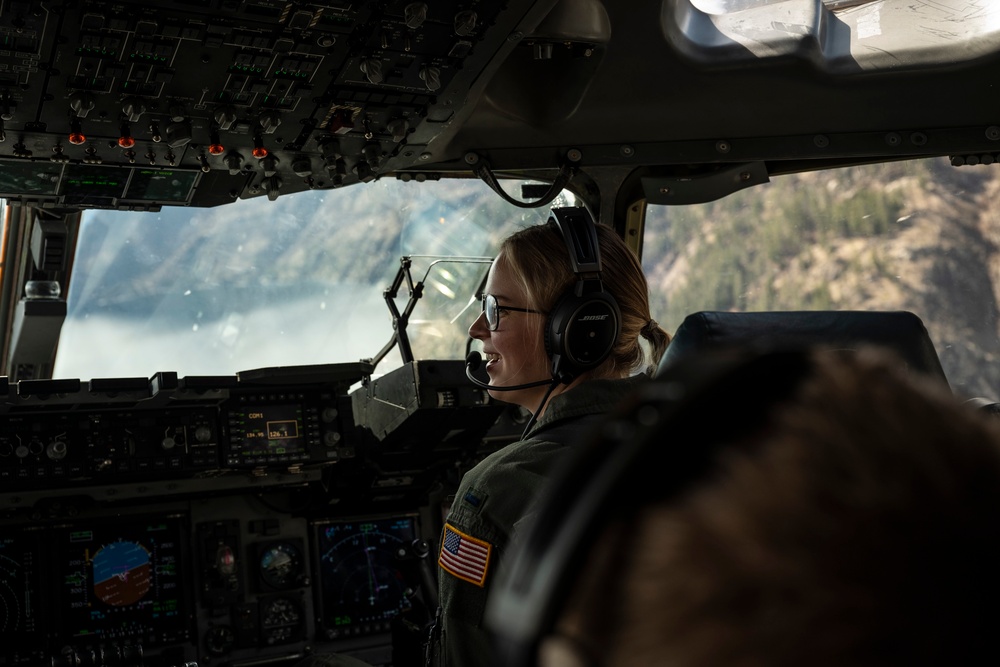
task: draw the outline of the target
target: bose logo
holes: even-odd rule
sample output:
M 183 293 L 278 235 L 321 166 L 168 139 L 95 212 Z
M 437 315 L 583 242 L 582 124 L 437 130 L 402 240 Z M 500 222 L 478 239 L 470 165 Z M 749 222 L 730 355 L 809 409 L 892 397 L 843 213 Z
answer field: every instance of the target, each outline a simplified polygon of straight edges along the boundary
M 582 317 L 577 321 L 599 321 L 607 319 L 608 315 L 606 314 L 604 315 L 591 315 Z

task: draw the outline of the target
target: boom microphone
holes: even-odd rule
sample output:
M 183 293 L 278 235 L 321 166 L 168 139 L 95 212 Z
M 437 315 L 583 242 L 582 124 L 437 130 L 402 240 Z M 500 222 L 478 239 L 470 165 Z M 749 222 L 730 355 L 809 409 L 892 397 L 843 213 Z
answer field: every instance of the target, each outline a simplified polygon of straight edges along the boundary
M 540 381 L 516 385 L 502 386 L 492 385 L 481 381 L 473 376 L 473 371 L 478 369 L 482 362 L 482 355 L 478 352 L 471 352 L 466 359 L 466 374 L 469 380 L 475 385 L 486 389 L 500 391 L 507 391 L 524 389 L 558 383 L 559 380 L 552 378 Z

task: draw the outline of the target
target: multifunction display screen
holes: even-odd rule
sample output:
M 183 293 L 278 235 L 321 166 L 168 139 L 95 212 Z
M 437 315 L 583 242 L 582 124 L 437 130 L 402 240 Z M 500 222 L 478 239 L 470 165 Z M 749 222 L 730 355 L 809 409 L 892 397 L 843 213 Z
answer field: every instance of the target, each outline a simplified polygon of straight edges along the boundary
M 0 651 L 0 664 L 39 663 L 45 634 L 48 628 L 44 621 L 46 598 L 41 589 L 43 582 L 41 575 L 45 570 L 44 553 L 39 532 L 4 528 L 0 537 L 0 641 L 3 647 Z
M 109 523 L 60 527 L 58 550 L 61 560 L 59 579 L 64 617 L 61 624 L 63 640 L 131 640 L 149 647 L 187 640 L 191 632 L 187 599 L 184 590 L 181 568 L 184 558 L 184 517 L 179 515 L 156 516 L 128 518 Z
M 317 605 L 323 627 L 329 637 L 343 637 L 388 631 L 393 618 L 410 608 L 413 602 L 408 592 L 417 587 L 417 583 L 407 578 L 407 568 L 417 562 L 404 556 L 417 536 L 417 517 L 408 515 L 388 518 L 359 519 L 355 521 L 323 522 L 314 524 L 318 578 Z

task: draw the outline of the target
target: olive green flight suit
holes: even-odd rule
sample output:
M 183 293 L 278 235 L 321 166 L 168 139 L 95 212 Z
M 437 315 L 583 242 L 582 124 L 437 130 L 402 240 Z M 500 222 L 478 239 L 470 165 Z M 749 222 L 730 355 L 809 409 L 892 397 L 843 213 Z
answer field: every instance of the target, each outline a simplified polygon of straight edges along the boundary
M 464 475 L 447 517 L 437 551 L 440 607 L 437 620 L 428 640 L 427 663 L 434 667 L 473 667 L 490 665 L 492 657 L 491 638 L 483 627 L 483 617 L 490 586 L 511 542 L 532 515 L 537 499 L 554 467 L 570 448 L 593 437 L 595 428 L 607 412 L 649 378 L 645 374 L 624 379 L 601 379 L 589 380 L 551 399 L 545 412 L 523 440 L 513 443 L 491 454 Z

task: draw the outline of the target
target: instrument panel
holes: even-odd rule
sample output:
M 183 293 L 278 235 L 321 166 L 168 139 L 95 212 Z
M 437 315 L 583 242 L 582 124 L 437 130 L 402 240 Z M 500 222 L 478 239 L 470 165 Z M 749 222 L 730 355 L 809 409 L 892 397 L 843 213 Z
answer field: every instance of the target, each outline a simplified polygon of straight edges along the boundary
M 197 501 L 150 506 L 113 515 L 88 511 L 71 518 L 4 526 L 0 540 L 0 636 L 3 642 L 2 665 L 177 665 L 195 662 L 207 664 L 283 664 L 316 652 L 352 652 L 380 665 L 391 660 L 391 626 L 421 604 L 412 553 L 427 554 L 423 519 L 415 513 L 320 519 L 271 512 L 258 505 L 258 514 L 245 511 L 260 501 L 252 496 L 235 496 L 204 503 Z
M 141 2 L 133 0 L 83 0 L 79 2 L 0 2 L 0 197 L 46 207 L 157 210 L 162 206 L 215 206 L 236 200 L 367 182 L 394 170 L 441 159 L 445 151 L 434 144 L 449 128 L 491 61 L 515 47 L 517 28 L 534 4 L 522 0 L 502 4 L 472 0 L 437 2 L 391 2 L 227 0 Z
M 9 384 L 0 437 L 0 665 L 79 667 L 215 665 L 251 667 L 291 665 L 312 653 L 350 653 L 374 665 L 389 665 L 395 639 L 403 627 L 426 627 L 436 606 L 436 574 L 431 553 L 439 535 L 445 497 L 464 469 L 518 435 L 521 425 L 465 378 L 463 361 L 421 360 L 372 379 L 368 363 L 261 369 L 224 377 L 175 378 L 161 373 L 145 382 L 124 378 L 91 381 L 27 380 Z
M 8 401 L 0 407 L 5 414 L 0 427 L 0 478 L 8 490 L 19 489 L 30 492 L 74 491 L 96 485 L 147 482 L 185 478 L 235 477 L 252 472 L 258 480 L 279 472 L 299 474 L 354 454 L 348 438 L 355 426 L 346 386 L 361 379 L 364 363 L 327 366 L 328 376 L 308 384 L 295 384 L 278 377 L 260 383 L 241 381 L 239 377 L 213 377 L 133 379 L 106 379 L 85 384 L 75 380 L 22 381 L 10 387 Z

